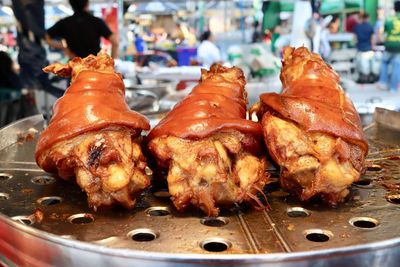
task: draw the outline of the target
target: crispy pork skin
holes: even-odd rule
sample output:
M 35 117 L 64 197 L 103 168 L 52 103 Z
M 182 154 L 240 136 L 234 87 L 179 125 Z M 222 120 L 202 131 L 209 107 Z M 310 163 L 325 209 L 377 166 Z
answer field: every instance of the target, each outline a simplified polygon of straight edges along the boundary
M 284 51 L 281 79 L 283 86 L 282 94 L 270 93 L 261 95 L 259 104 L 253 107 L 262 123 L 265 143 L 272 158 L 281 168 L 281 186 L 295 193 L 302 200 L 307 200 L 317 195 L 333 207 L 343 201 L 349 192 L 348 188 L 353 182 L 358 180 L 363 171 L 364 160 L 368 150 L 368 146 L 364 137 L 360 119 L 351 101 L 347 98 L 339 84 L 339 76 L 323 61 L 319 55 L 312 53 L 303 47 L 295 49 L 287 46 Z
M 91 55 L 84 59 L 78 58 L 73 59 L 66 65 L 56 63 L 46 67 L 45 71 L 54 73 L 67 77 L 72 75 L 72 81 L 64 96 L 57 100 L 53 110 L 53 116 L 47 128 L 41 134 L 36 149 L 35 155 L 38 165 L 46 171 L 57 174 L 62 179 L 76 179 L 77 184 L 87 193 L 89 205 L 94 208 L 116 204 L 129 208 L 134 206 L 136 197 L 151 183 L 145 172 L 146 160 L 141 150 L 141 132 L 150 128 L 147 119 L 135 112 L 131 111 L 125 102 L 124 95 L 124 86 L 120 75 L 114 72 L 114 61 L 104 53 L 97 56 Z
M 220 207 L 229 207 L 236 203 L 245 201 L 253 203 L 258 207 L 265 206 L 256 196 L 257 192 L 261 192 L 268 179 L 265 169 L 267 164 L 262 154 L 262 133 L 260 125 L 246 119 L 246 108 L 247 97 L 244 88 L 245 81 L 242 71 L 237 68 L 226 68 L 219 65 L 213 65 L 209 71 L 202 70 L 202 77 L 198 85 L 193 89 L 192 93 L 174 107 L 172 111 L 148 134 L 148 149 L 155 159 L 157 168 L 166 170 L 169 190 L 173 203 L 178 210 L 183 210 L 191 205 L 199 208 L 210 216 L 218 216 Z

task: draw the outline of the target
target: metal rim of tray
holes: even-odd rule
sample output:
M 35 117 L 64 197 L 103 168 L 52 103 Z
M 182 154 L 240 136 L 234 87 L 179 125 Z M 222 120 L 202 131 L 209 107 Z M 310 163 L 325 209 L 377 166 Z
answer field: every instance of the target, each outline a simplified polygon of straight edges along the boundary
M 19 232 L 28 235 L 29 238 L 44 241 L 65 248 L 70 248 L 106 256 L 111 256 L 134 260 L 142 260 L 158 262 L 192 263 L 196 264 L 209 263 L 229 264 L 230 263 L 241 264 L 239 263 L 250 264 L 287 263 L 292 262 L 312 260 L 317 260 L 350 256 L 352 257 L 377 251 L 390 250 L 394 248 L 400 249 L 400 237 L 390 238 L 379 241 L 368 241 L 364 244 L 341 246 L 330 248 L 308 250 L 306 251 L 276 252 L 255 254 L 251 253 L 235 254 L 236 253 L 226 254 L 176 253 L 162 252 L 143 250 L 129 248 L 114 248 L 105 246 L 101 244 L 63 238 L 62 236 L 24 225 L 17 222 L 4 214 L 0 213 L 0 222 L 5 224 Z M 23 120 L 32 120 L 39 123 L 41 116 L 34 116 Z M 0 149 L 2 149 L 2 140 L 0 140 Z
M 226 263 L 246 261 L 248 263 L 273 263 L 291 261 L 295 261 L 299 259 L 306 260 L 311 257 L 313 260 L 335 256 L 341 256 L 358 254 L 400 246 L 400 238 L 395 238 L 382 241 L 373 242 L 362 245 L 357 245 L 327 249 L 300 252 L 280 253 L 254 254 L 193 254 L 169 253 L 145 251 L 130 249 L 125 249 L 111 248 L 98 245 L 77 240 L 69 240 L 47 232 L 23 225 L 12 220 L 0 213 L 0 219 L 9 225 L 25 233 L 36 237 L 42 239 L 65 246 L 96 253 L 100 253 L 106 255 L 124 257 L 135 259 L 150 259 L 156 261 L 173 261 L 177 262 L 198 261 L 209 261 L 213 262 L 218 261 L 222 261 Z

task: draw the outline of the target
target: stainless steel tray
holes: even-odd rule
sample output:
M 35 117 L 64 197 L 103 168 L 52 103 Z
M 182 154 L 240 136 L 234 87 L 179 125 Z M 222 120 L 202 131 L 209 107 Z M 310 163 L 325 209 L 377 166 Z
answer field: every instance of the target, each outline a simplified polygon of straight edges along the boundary
M 135 209 L 131 211 L 116 208 L 95 213 L 87 207 L 85 195 L 76 185 L 56 179 L 38 168 L 34 160 L 34 151 L 37 135 L 45 127 L 41 116 L 33 116 L 0 129 L 0 241 L 0 263 L 9 266 L 214 266 L 375 266 L 397 266 L 400 259 L 400 239 L 399 235 L 400 205 L 400 132 L 372 124 L 365 131 L 370 144 L 370 153 L 367 161 L 368 169 L 361 181 L 352 186 L 349 200 L 334 210 L 322 205 L 318 202 L 300 203 L 279 188 L 278 182 L 273 182 L 265 188 L 272 211 L 258 212 L 243 206 L 238 206 L 230 210 L 223 210 L 219 218 L 206 218 L 198 211 L 177 212 L 173 207 L 164 188 L 155 185 L 142 195 Z M 277 173 L 271 168 L 272 175 L 277 180 Z

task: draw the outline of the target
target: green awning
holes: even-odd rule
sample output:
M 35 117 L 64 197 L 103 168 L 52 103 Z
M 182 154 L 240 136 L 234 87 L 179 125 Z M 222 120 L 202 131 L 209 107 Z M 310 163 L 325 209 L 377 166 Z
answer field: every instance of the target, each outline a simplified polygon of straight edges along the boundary
M 292 0 L 281 0 L 280 3 L 280 11 L 283 12 L 293 12 L 294 10 L 294 1 Z
M 320 13 L 324 15 L 329 14 L 333 14 L 352 11 L 358 10 L 362 8 L 363 2 L 362 0 L 323 0 L 320 9 Z
M 280 1 L 270 1 L 266 10 L 264 13 L 263 22 L 262 26 L 263 30 L 267 29 L 271 30 L 272 29 L 279 23 L 280 17 L 279 18 L 280 12 L 293 12 L 294 10 L 294 1 L 292 0 L 282 0 Z
M 264 11 L 263 22 L 262 27 L 263 31 L 267 29 L 271 30 L 272 29 L 279 23 L 280 5 L 280 3 L 278 2 L 270 2 L 265 12 Z

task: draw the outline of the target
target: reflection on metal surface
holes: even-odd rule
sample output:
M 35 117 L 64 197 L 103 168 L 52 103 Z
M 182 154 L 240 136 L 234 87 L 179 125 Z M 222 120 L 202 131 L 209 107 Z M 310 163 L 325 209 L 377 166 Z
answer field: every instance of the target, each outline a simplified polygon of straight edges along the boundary
M 367 170 L 370 171 L 378 171 L 382 170 L 382 167 L 381 166 L 377 164 L 374 164 L 370 166 L 367 166 Z
M 44 175 L 39 175 L 41 176 L 36 176 L 31 179 L 31 182 L 38 185 L 49 185 L 53 183 L 55 183 L 56 180 L 53 177 Z
M 12 175 L 8 173 L 0 173 L 0 181 L 8 180 L 12 178 Z
M 50 196 L 48 197 L 43 197 L 38 199 L 37 202 L 38 204 L 46 206 L 54 205 L 58 204 L 62 202 L 62 198 L 57 196 Z
M 377 107 L 375 110 L 374 116 L 375 122 L 376 122 L 383 125 L 383 126 L 397 130 L 400 130 L 400 113 L 398 112 L 382 108 Z
M 149 208 L 145 211 L 148 216 L 166 216 L 171 214 L 169 207 L 152 207 L 150 208 Z
M 311 215 L 311 212 L 308 210 L 301 207 L 291 207 L 287 209 L 287 215 L 290 217 L 307 217 Z
M 135 79 L 124 79 L 124 83 L 126 88 L 125 96 L 126 94 L 126 100 L 130 108 L 136 111 L 140 112 L 145 115 L 149 115 L 154 116 L 161 115 L 166 112 L 170 110 L 170 108 L 165 108 L 161 103 L 163 98 L 164 98 L 171 94 L 175 91 L 175 82 L 167 80 L 160 80 L 146 79 L 138 81 Z
M 80 214 L 75 214 L 68 217 L 68 221 L 73 224 L 88 224 L 93 222 L 94 221 L 94 217 L 92 214 L 88 213 L 82 213 Z
M 390 194 L 392 195 L 387 195 L 386 197 L 387 201 L 393 204 L 400 205 L 400 194 Z
M 34 221 L 33 221 L 31 216 L 13 216 L 15 217 L 11 217 L 11 219 L 25 225 L 30 225 L 34 224 Z
M 0 192 L 0 201 L 4 200 L 8 200 L 9 198 L 9 194 Z

